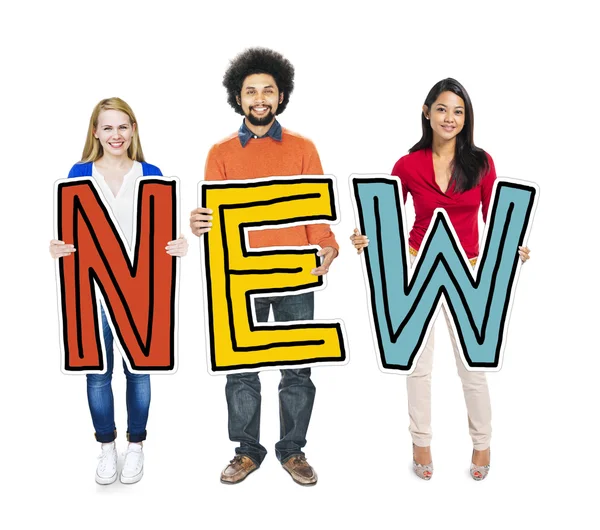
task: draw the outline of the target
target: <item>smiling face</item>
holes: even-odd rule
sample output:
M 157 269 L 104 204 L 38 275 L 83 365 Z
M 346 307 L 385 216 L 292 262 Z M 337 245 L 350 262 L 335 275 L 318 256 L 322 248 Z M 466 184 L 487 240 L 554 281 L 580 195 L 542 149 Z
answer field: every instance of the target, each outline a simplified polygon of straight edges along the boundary
M 456 138 L 463 128 L 465 123 L 465 103 L 461 97 L 449 91 L 445 91 L 440 94 L 429 109 L 425 104 L 423 107 L 423 112 L 430 122 L 434 137 L 446 141 L 450 141 Z
M 128 115 L 122 111 L 114 110 L 104 110 L 99 113 L 97 126 L 94 131 L 94 136 L 99 140 L 105 155 L 120 156 L 127 155 L 127 151 L 131 143 L 135 129 L 135 124 L 131 123 Z
M 259 127 L 268 126 L 274 121 L 278 106 L 283 100 L 284 94 L 279 92 L 276 82 L 272 76 L 264 73 L 248 75 L 243 83 L 240 95 L 236 98 L 238 103 L 241 107 L 248 122 L 253 125 Z

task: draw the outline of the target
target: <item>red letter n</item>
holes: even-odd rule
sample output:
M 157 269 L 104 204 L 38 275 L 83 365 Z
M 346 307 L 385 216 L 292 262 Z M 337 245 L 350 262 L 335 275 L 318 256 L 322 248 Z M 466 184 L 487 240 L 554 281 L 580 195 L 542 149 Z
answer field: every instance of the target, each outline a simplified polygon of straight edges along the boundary
M 175 367 L 175 334 L 176 326 L 177 260 L 165 252 L 166 243 L 177 238 L 177 180 L 152 177 L 139 180 L 135 196 L 133 249 L 124 241 L 107 206 L 92 179 L 62 180 L 57 186 L 57 238 L 75 246 L 76 250 L 72 255 L 58 260 L 61 325 L 64 372 L 102 372 L 104 367 L 98 302 L 96 292 L 101 293 L 105 313 L 113 325 L 115 339 L 119 342 L 132 371 L 173 371 Z

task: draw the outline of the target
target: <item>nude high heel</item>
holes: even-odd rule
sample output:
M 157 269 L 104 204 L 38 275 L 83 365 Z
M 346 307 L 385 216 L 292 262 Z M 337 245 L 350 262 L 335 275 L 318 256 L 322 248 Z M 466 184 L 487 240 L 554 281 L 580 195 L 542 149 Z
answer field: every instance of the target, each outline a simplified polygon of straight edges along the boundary
M 477 481 L 484 480 L 487 476 L 489 472 L 490 466 L 489 464 L 484 466 L 476 466 L 471 460 L 470 470 L 470 474 L 473 479 Z M 472 460 L 474 453 L 473 449 Z
M 433 465 L 431 461 L 429 464 L 417 464 L 414 458 L 414 443 L 413 446 L 413 469 L 416 475 L 420 478 L 424 480 L 430 480 L 433 473 Z

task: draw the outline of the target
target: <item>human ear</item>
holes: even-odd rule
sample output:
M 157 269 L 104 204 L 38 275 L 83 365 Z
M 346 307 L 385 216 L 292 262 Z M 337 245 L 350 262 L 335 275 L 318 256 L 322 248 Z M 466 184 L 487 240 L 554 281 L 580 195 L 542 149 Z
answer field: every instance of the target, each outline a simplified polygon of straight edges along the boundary
M 284 97 L 284 93 L 282 91 L 279 96 L 279 103 L 280 105 L 283 101 Z
M 426 119 L 429 120 L 430 118 L 429 113 L 429 109 L 427 105 L 423 105 L 422 108 L 423 113 Z
M 240 105 L 241 107 L 241 101 L 239 96 L 236 96 L 236 101 L 239 107 Z

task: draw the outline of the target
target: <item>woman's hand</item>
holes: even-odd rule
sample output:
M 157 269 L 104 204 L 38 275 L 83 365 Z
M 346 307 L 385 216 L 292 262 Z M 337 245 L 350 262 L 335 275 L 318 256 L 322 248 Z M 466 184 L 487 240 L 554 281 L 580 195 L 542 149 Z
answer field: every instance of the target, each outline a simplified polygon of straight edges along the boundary
M 530 250 L 528 247 L 524 246 L 520 246 L 518 251 L 520 258 L 523 263 L 530 259 L 529 252 L 530 254 Z
M 65 242 L 58 240 L 51 240 L 50 244 L 49 249 L 51 256 L 55 259 L 69 256 L 76 251 L 75 247 L 71 244 L 66 244 Z
M 365 235 L 361 235 L 358 229 L 355 228 L 353 234 L 349 237 L 352 243 L 356 249 L 358 254 L 362 253 L 363 249 L 369 245 L 369 238 Z
M 212 210 L 207 208 L 197 208 L 191 212 L 190 217 L 190 227 L 193 233 L 197 236 L 199 236 L 207 232 L 211 229 L 212 225 Z
M 166 248 L 165 246 L 166 251 L 169 255 L 178 257 L 182 257 L 186 255 L 188 250 L 188 243 L 186 239 L 183 235 L 180 235 L 178 239 L 173 241 L 168 242 Z

